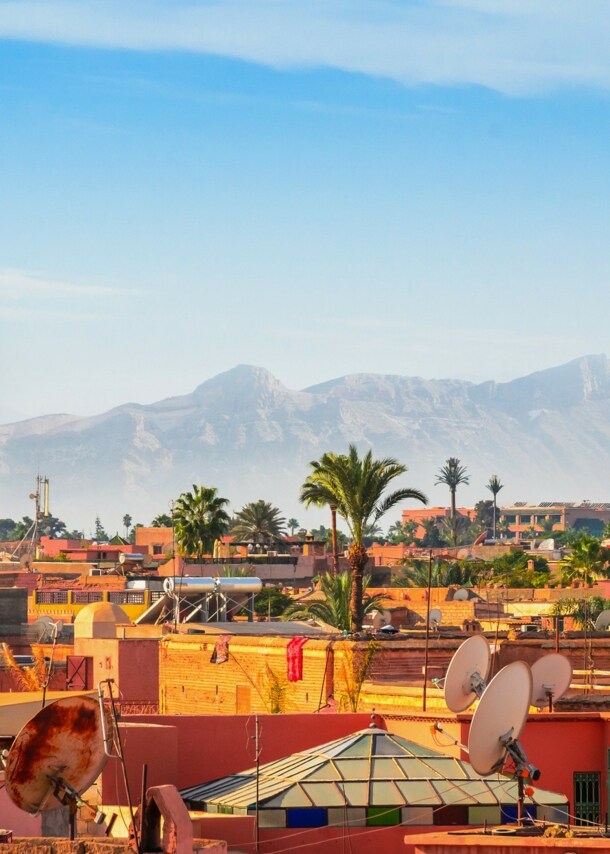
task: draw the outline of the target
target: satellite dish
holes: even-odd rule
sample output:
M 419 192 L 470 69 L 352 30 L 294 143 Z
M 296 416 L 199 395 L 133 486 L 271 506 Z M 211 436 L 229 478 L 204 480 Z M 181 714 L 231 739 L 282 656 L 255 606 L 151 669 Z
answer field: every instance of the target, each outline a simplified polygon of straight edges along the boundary
M 453 597 L 453 601 L 467 601 L 470 597 L 469 591 L 464 588 L 459 588 L 461 589 L 456 590 Z
M 54 625 L 55 625 L 55 630 L 58 636 L 61 633 L 64 627 L 64 623 L 62 620 L 58 620 Z
M 83 793 L 99 776 L 107 760 L 105 752 L 100 706 L 93 697 L 75 696 L 58 700 L 46 706 L 27 722 L 17 736 L 7 756 L 5 768 L 6 790 L 13 803 L 25 812 L 36 814 L 62 805 L 66 796 L 74 798 Z
M 490 664 L 490 650 L 486 638 L 481 635 L 473 635 L 461 644 L 453 656 L 446 673 L 444 685 L 445 702 L 449 709 L 455 713 L 464 711 L 470 707 L 478 697 L 482 695 L 485 686 Z
M 595 629 L 598 631 L 606 631 L 610 625 L 610 610 L 605 610 L 600 613 L 595 622 Z
M 526 768 L 527 758 L 518 742 L 519 737 L 526 723 L 532 692 L 532 675 L 529 667 L 525 662 L 515 661 L 502 669 L 492 680 L 482 696 L 471 722 L 468 744 L 469 761 L 478 775 L 486 776 L 502 770 L 508 753 L 520 767 Z M 537 779 L 539 773 L 538 769 L 531 768 L 533 779 Z
M 442 614 L 441 610 L 437 608 L 432 608 L 429 613 L 429 621 L 430 627 L 435 628 L 441 623 L 442 619 Z
M 566 657 L 557 653 L 553 653 L 544 656 L 537 660 L 531 667 L 533 686 L 531 704 L 539 708 L 552 704 L 565 694 L 570 685 L 572 677 L 572 665 Z

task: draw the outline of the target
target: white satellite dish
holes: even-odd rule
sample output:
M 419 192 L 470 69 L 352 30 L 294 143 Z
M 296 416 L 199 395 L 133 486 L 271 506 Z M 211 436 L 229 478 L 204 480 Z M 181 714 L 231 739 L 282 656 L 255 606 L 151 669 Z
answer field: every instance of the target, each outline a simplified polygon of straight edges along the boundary
M 446 704 L 450 710 L 456 713 L 466 711 L 484 691 L 490 664 L 490 650 L 486 638 L 481 635 L 473 635 L 461 644 L 453 656 L 446 673 L 444 684 L 444 694 Z
M 37 643 L 45 643 L 52 639 L 52 628 L 55 624 L 52 618 L 47 615 L 43 615 L 30 624 L 27 632 L 30 638 L 35 638 Z
M 595 629 L 598 631 L 606 631 L 610 625 L 610 610 L 603 610 L 596 619 L 595 624 Z
M 465 601 L 470 598 L 470 594 L 468 590 L 464 588 L 459 588 L 461 589 L 456 590 L 453 597 L 453 601 Z
M 572 677 L 572 665 L 566 657 L 557 653 L 551 653 L 540 658 L 531 667 L 533 686 L 531 704 L 541 709 L 548 704 L 552 709 L 552 704 L 565 694 L 570 685 Z
M 529 667 L 525 662 L 515 661 L 505 667 L 493 678 L 483 694 L 471 722 L 468 745 L 469 761 L 476 773 L 485 776 L 501 771 L 509 754 L 513 759 L 520 775 L 523 771 L 534 780 L 540 776 L 539 770 L 528 764 L 528 760 L 518 740 L 526 723 L 532 692 L 532 675 Z
M 442 620 L 442 614 L 441 610 L 437 608 L 432 608 L 429 613 L 429 623 L 430 627 L 436 629 Z

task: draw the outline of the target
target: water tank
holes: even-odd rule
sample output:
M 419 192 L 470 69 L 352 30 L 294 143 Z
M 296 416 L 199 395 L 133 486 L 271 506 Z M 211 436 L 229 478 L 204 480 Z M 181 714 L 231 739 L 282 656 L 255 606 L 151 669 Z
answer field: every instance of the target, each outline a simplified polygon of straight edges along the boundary
M 164 582 L 163 587 L 166 594 L 173 597 L 176 595 L 180 596 L 211 593 L 215 592 L 215 579 L 210 577 L 167 577 Z
M 223 577 L 214 579 L 216 586 L 216 592 L 228 595 L 234 595 L 239 593 L 244 594 L 255 594 L 261 591 L 262 587 L 262 583 L 261 579 L 253 577 Z

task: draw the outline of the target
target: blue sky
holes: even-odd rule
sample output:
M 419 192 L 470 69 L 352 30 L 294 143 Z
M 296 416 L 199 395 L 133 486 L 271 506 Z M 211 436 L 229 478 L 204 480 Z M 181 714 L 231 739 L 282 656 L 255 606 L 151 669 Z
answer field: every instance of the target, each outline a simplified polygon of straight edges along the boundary
M 0 418 L 65 411 L 92 415 L 129 400 L 147 402 L 189 391 L 205 379 L 242 361 L 265 366 L 293 389 L 356 371 L 502 381 L 592 352 L 608 352 L 610 193 L 610 6 L 603 1 L 454 0 L 409 2 L 357 0 L 278 0 L 198 2 L 0 2 L 0 352 L 11 369 L 2 371 Z

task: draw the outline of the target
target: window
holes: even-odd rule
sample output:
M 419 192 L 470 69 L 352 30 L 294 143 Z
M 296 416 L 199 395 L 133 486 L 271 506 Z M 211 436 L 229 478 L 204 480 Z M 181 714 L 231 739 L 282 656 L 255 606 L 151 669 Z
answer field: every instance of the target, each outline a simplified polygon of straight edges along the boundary
M 590 823 L 598 823 L 600 819 L 600 772 L 575 772 L 573 777 L 574 783 L 574 811 L 576 819 L 576 825 L 586 825 Z
M 515 524 L 516 520 L 516 516 L 513 514 L 508 514 L 503 517 L 504 521 L 510 524 Z
M 520 524 L 530 524 L 532 519 L 532 518 L 531 514 L 523 514 L 519 516 L 520 522 Z

